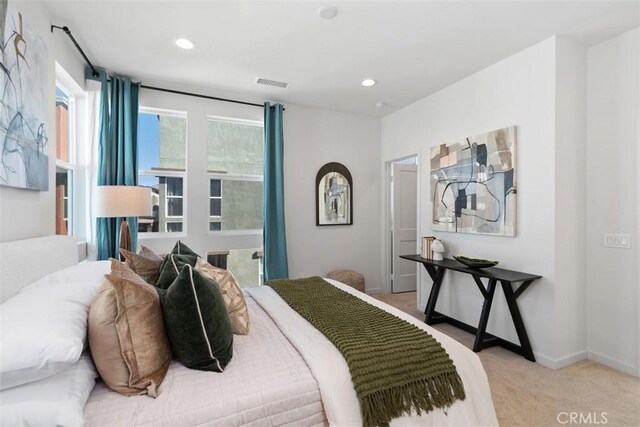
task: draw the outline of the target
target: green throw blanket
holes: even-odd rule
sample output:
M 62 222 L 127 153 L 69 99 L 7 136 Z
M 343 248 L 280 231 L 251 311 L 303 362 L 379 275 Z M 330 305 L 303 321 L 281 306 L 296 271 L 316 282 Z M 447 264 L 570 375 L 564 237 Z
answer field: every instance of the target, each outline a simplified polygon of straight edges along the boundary
M 429 412 L 435 408 L 448 408 L 457 400 L 465 400 L 464 387 L 452 361 L 439 343 L 425 331 L 330 284 L 319 277 L 313 277 L 296 280 L 271 280 L 267 284 L 279 294 L 289 305 L 330 340 L 346 360 L 361 407 L 364 426 L 386 426 L 392 419 L 410 414 L 413 409 L 419 414 L 423 411 Z

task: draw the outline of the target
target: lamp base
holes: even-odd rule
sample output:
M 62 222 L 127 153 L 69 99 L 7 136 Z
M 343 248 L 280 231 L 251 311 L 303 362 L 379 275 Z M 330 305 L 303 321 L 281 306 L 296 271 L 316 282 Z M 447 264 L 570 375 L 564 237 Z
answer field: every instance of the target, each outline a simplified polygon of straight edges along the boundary
M 125 218 L 123 218 L 120 229 L 119 248 L 131 252 L 131 237 L 129 229 L 127 222 Z M 119 251 L 119 257 L 120 261 L 125 261 L 125 259 Z

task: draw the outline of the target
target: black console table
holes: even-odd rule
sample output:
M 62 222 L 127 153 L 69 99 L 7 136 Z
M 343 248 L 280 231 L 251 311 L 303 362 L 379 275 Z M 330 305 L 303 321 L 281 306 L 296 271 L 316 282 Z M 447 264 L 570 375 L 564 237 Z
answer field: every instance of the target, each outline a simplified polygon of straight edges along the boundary
M 446 258 L 442 261 L 429 260 L 417 255 L 400 255 L 404 259 L 421 263 L 425 268 L 432 280 L 433 284 L 425 310 L 425 323 L 432 325 L 439 323 L 448 323 L 476 335 L 473 352 L 479 352 L 484 348 L 499 345 L 507 349 L 520 354 L 530 361 L 535 361 L 535 359 L 521 315 L 516 300 L 530 285 L 535 280 L 541 278 L 541 276 L 497 268 L 474 269 L 467 267 L 455 260 Z M 438 296 L 446 270 L 451 270 L 471 275 L 483 296 L 484 301 L 478 326 L 474 327 L 451 317 L 435 311 Z M 498 281 L 501 284 L 514 325 L 521 345 L 515 344 L 485 332 L 496 287 Z M 522 283 L 515 291 L 512 287 L 512 283 Z M 488 278 L 488 284 L 486 288 L 481 279 Z

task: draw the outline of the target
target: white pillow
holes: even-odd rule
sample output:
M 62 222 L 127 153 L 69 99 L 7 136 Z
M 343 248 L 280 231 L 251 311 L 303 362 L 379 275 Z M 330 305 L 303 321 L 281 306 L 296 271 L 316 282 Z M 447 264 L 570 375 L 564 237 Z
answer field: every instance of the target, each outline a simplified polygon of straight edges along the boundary
M 103 261 L 79 264 L 46 276 L 21 290 L 17 295 L 0 305 L 0 391 L 41 379 L 59 372 L 77 361 L 80 357 L 86 342 L 87 317 L 89 307 L 110 268 L 109 261 Z
M 0 425 L 7 426 L 80 426 L 84 424 L 83 410 L 87 400 L 95 384 L 97 374 L 89 355 L 83 355 L 78 361 L 59 373 L 39 381 L 0 391 Z

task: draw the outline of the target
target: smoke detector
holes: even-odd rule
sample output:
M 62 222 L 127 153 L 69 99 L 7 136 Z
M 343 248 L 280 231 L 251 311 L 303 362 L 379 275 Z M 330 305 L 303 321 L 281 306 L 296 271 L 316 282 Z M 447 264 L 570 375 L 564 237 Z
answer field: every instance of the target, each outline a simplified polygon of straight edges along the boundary
M 288 83 L 279 81 L 271 79 L 261 78 L 263 77 L 257 77 L 255 83 L 257 84 L 270 86 L 279 88 L 284 89 L 286 89 L 292 84 Z
M 332 19 L 336 17 L 338 12 L 337 8 L 333 6 L 326 6 L 318 9 L 318 15 L 323 19 L 328 20 Z

